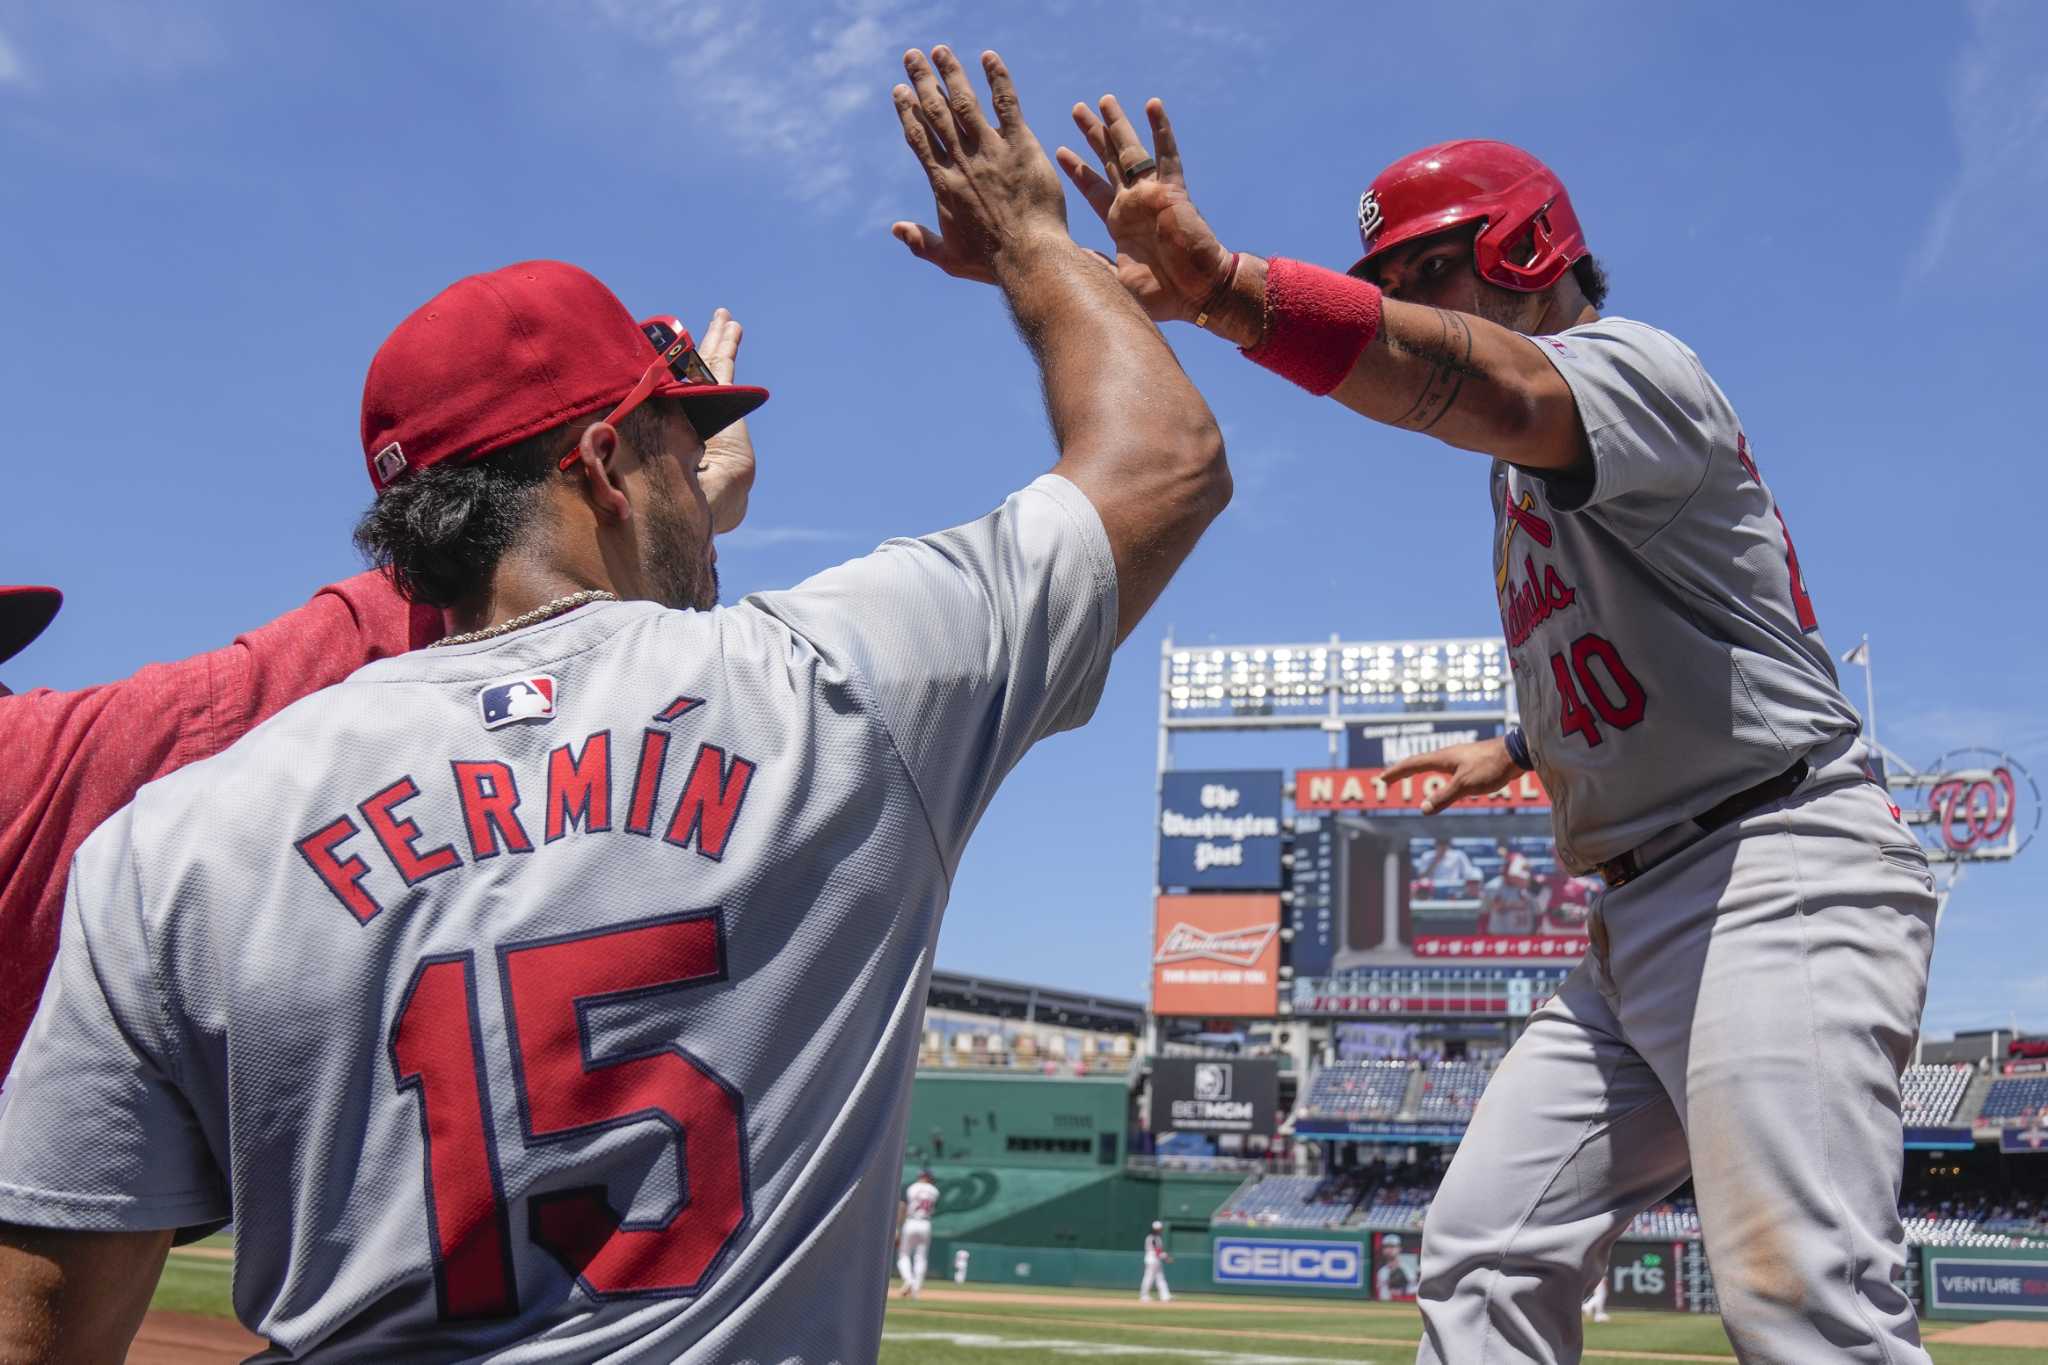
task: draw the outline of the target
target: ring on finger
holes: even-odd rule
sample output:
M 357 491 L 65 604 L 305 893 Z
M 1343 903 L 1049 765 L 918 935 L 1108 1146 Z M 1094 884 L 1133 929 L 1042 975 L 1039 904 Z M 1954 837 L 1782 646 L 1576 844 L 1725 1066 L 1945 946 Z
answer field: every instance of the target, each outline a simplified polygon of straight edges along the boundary
M 1126 186 L 1132 185 L 1140 178 L 1157 170 L 1156 158 L 1145 157 L 1127 166 L 1122 168 L 1122 177 Z

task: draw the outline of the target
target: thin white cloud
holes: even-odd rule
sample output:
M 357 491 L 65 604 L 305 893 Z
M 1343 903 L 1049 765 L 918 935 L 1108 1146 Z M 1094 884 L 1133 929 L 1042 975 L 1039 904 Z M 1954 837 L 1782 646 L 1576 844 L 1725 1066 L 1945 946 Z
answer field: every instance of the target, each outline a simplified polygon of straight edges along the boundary
M 790 525 L 780 526 L 743 525 L 717 538 L 719 548 L 750 549 L 764 549 L 796 544 L 816 544 L 849 542 L 857 538 L 853 533 L 836 529 Z
M 743 151 L 774 158 L 790 197 L 832 212 L 848 207 L 855 182 L 910 169 L 908 154 L 876 133 L 890 126 L 887 89 L 900 77 L 897 61 L 906 35 L 924 26 L 924 12 L 903 0 L 839 0 L 825 19 L 805 19 L 791 12 L 797 7 L 761 7 L 694 0 L 597 0 L 598 12 L 612 25 L 663 52 L 677 85 L 694 107 L 717 109 Z M 848 136 L 858 119 L 860 135 Z
M 1951 119 L 1960 155 L 1955 178 L 1936 204 L 1924 237 L 1908 269 L 1911 279 L 1926 277 L 1957 253 L 1980 245 L 2006 268 L 2038 263 L 2038 253 L 2014 249 L 2013 225 L 2037 222 L 2048 209 L 2048 6 L 2029 0 L 1972 0 L 1972 34 L 1952 67 L 1949 88 Z
M 28 88 L 32 83 L 28 68 L 18 49 L 5 33 L 0 33 L 0 88 Z
M 219 67 L 230 55 L 227 26 L 218 15 L 195 7 L 164 6 L 151 0 L 95 0 L 91 3 L 32 8 L 7 7 L 8 32 L 0 32 L 0 89 L 32 90 L 53 96 L 70 95 L 97 98 L 114 82 L 175 81 Z M 30 50 L 37 55 L 32 67 L 24 54 Z

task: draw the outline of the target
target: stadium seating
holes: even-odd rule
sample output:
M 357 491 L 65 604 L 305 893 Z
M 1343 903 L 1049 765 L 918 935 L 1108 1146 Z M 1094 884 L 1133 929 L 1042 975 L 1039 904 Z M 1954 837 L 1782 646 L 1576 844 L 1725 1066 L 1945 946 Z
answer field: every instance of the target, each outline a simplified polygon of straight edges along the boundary
M 1304 1116 L 1322 1119 L 1392 1119 L 1400 1110 L 1416 1067 L 1408 1061 L 1339 1061 L 1326 1066 L 1316 1074 L 1300 1107 Z
M 1946 1123 L 1953 1118 L 1974 1072 L 1968 1063 L 1909 1066 L 1902 1075 L 1902 1098 L 1904 1121 L 1908 1124 L 1936 1125 Z
M 1698 1240 L 1701 1236 L 1699 1216 L 1696 1208 L 1690 1200 L 1677 1200 L 1659 1203 L 1639 1213 L 1631 1223 L 1626 1235 L 1630 1237 L 1658 1240 Z
M 2011 1206 L 1999 1205 L 1988 1209 L 1980 1219 L 1980 1229 L 1985 1233 L 2014 1239 L 2007 1245 L 2048 1243 L 2048 1204 L 2037 1208 L 2022 1199 Z
M 1491 1074 L 1491 1067 L 1485 1063 L 1464 1061 L 1443 1061 L 1433 1065 L 1424 1073 L 1417 1117 L 1424 1121 L 1460 1122 L 1469 1120 Z
M 1966 1199 L 1940 1199 L 1902 1200 L 1901 1215 L 1909 1245 L 1992 1247 L 2040 1246 L 2048 1241 L 2048 1206 L 2036 1207 L 2022 1198 L 2009 1205 Z
M 2048 1108 L 2048 1076 L 2003 1077 L 1993 1082 L 1987 1092 L 1979 1114 L 1980 1119 L 2018 1119 Z
M 1435 1187 L 1426 1185 L 1390 1185 L 1380 1187 L 1371 1193 L 1354 1225 L 1383 1231 L 1420 1231 Z
M 1314 1228 L 1332 1228 L 1344 1225 L 1351 1215 L 1358 1192 L 1358 1184 L 1341 1174 L 1330 1176 L 1267 1176 L 1251 1180 L 1237 1190 L 1212 1217 L 1217 1224 Z
M 1328 1176 L 1265 1176 L 1242 1185 L 1214 1216 L 1218 1225 L 1279 1226 L 1318 1229 L 1347 1228 L 1419 1233 L 1435 1191 L 1435 1185 L 1389 1182 L 1368 1187 L 1360 1171 Z M 2048 1205 L 2036 1206 L 2023 1199 L 2004 1205 L 1928 1199 L 1901 1203 L 1907 1244 L 1993 1248 L 2048 1245 Z M 1633 1220 L 1625 1237 L 1656 1241 L 1697 1240 L 1702 1236 L 1697 1208 L 1689 1198 L 1652 1205 Z

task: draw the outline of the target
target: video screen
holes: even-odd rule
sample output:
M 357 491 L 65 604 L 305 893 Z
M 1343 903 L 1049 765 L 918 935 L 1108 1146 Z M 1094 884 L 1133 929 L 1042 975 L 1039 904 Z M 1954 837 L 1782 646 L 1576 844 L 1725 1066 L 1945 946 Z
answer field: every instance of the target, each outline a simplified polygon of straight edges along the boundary
M 1419 821 L 1396 818 L 1342 818 L 1333 834 L 1340 913 L 1334 916 L 1332 965 L 1338 970 L 1377 963 L 1490 959 L 1527 962 L 1570 961 L 1587 950 L 1590 915 L 1602 887 L 1598 877 L 1573 876 L 1560 866 L 1545 817 L 1498 815 L 1479 819 Z

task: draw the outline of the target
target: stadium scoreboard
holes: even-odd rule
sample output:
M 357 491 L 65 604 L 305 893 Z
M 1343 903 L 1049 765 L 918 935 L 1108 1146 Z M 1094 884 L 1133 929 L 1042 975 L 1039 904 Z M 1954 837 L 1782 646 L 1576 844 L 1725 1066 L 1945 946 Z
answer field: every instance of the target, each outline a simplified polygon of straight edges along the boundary
M 1524 1018 L 1550 998 L 1571 970 L 1571 964 L 1490 964 L 1409 966 L 1355 967 L 1340 977 L 1296 977 L 1292 984 L 1291 1005 L 1296 1016 L 1364 1017 L 1417 1015 L 1443 1017 Z

